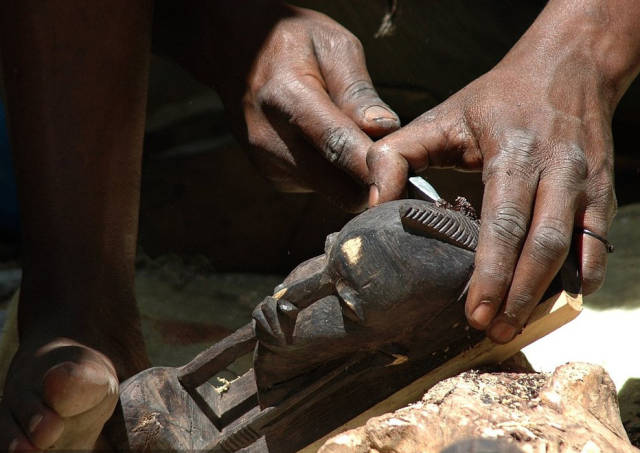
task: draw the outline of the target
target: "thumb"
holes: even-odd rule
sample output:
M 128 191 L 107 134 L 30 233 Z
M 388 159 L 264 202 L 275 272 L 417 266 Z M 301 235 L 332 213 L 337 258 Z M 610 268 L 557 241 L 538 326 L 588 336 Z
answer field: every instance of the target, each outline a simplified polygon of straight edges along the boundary
M 355 36 L 344 30 L 341 34 L 332 37 L 332 41 L 340 41 L 340 45 L 330 46 L 334 53 L 318 52 L 318 63 L 325 80 L 327 91 L 334 103 L 348 116 L 367 134 L 372 137 L 377 138 L 384 136 L 400 128 L 400 121 L 398 115 L 384 102 L 380 98 L 373 85 L 366 67 L 364 52 L 361 44 Z
M 342 111 L 347 115 L 368 135 L 373 138 L 377 138 L 382 137 L 400 128 L 400 121 L 398 116 L 386 103 L 381 100 L 367 75 L 365 71 L 358 80 L 352 81 L 346 78 L 342 82 L 342 87 L 333 89 L 341 94 L 335 101 Z
M 457 133 L 455 123 L 445 118 L 439 117 L 435 109 L 424 114 L 401 129 L 374 143 L 367 152 L 366 161 L 369 171 L 371 185 L 369 203 L 372 206 L 388 201 L 401 198 L 404 194 L 409 171 L 418 172 L 424 171 L 431 166 L 445 168 L 460 167 L 461 160 L 467 145 L 468 134 Z

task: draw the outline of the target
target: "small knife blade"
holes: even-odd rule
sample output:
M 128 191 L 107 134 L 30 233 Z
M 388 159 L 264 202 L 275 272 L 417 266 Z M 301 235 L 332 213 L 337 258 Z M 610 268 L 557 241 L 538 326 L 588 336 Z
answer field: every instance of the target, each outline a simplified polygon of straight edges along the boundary
M 410 198 L 419 199 L 432 202 L 437 202 L 442 200 L 442 198 L 438 193 L 434 187 L 424 178 L 420 176 L 413 176 L 408 178 L 408 194 Z

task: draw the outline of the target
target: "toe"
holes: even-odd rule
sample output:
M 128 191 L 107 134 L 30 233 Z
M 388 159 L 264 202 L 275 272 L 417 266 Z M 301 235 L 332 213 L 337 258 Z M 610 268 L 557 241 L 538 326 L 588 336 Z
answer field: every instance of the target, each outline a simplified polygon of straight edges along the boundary
M 95 361 L 85 361 L 79 363 L 67 361 L 59 364 L 48 370 L 43 379 L 42 396 L 45 403 L 62 417 L 72 417 L 87 411 L 101 404 L 107 399 L 117 399 L 118 391 L 118 384 L 113 372 L 102 363 Z
M 12 364 L 13 372 L 5 387 L 5 400 L 0 406 L 0 452 L 11 447 L 15 450 L 54 449 L 67 451 L 93 449 L 104 425 L 113 412 L 118 400 L 118 384 L 115 369 L 103 354 L 84 346 L 63 341 L 55 340 L 37 348 L 32 355 L 33 349 L 25 348 L 23 352 L 19 350 Z M 3 416 L 1 410 L 6 412 Z
M 34 446 L 44 450 L 53 445 L 63 432 L 64 428 L 64 421 L 53 411 L 44 405 L 35 394 L 27 392 L 10 402 L 11 411 L 15 420 L 19 423 L 23 432 Z
M 31 443 L 22 431 L 8 409 L 0 405 L 0 451 L 14 452 L 23 451 L 38 451 L 39 449 Z

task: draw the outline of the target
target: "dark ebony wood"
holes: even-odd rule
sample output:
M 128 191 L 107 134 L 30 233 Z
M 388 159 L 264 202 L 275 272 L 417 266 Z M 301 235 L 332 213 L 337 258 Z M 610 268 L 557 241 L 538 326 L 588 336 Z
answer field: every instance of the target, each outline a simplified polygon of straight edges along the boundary
M 249 323 L 196 356 L 193 360 L 179 369 L 178 374 L 179 381 L 186 387 L 193 388 L 200 386 L 209 379 L 232 363 L 239 357 L 252 351 L 256 343 L 253 325 Z
M 128 439 L 116 445 L 121 449 L 204 450 L 216 452 L 253 452 L 290 453 L 306 446 L 481 340 L 485 334 L 468 328 L 463 307 L 468 283 L 472 272 L 478 224 L 473 216 L 442 206 L 413 199 L 386 203 L 354 218 L 339 233 L 328 236 L 324 254 L 299 265 L 272 294 L 264 299 L 253 312 L 254 325 L 249 324 L 205 351 L 181 369 L 155 368 L 140 373 L 121 385 L 121 404 Z M 219 394 L 206 380 L 254 347 L 254 368 Z
M 434 339 L 431 334 L 433 320 L 444 310 L 454 304 L 463 305 L 467 285 L 473 269 L 474 253 L 467 249 L 477 241 L 478 225 L 476 220 L 460 212 L 420 200 L 403 200 L 388 203 L 369 210 L 350 221 L 339 233 L 328 238 L 324 256 L 303 264 L 293 271 L 295 278 L 288 278 L 273 297 L 267 297 L 253 312 L 259 342 L 254 359 L 260 402 L 263 407 L 272 406 L 304 385 L 299 376 L 310 376 L 310 372 L 340 358 L 348 358 L 357 353 L 392 349 L 402 355 L 420 355 L 419 350 L 430 349 Z M 409 231 L 401 220 L 408 211 L 417 213 Z M 462 307 L 456 319 L 450 321 L 466 326 Z M 441 240 L 448 233 L 453 240 Z

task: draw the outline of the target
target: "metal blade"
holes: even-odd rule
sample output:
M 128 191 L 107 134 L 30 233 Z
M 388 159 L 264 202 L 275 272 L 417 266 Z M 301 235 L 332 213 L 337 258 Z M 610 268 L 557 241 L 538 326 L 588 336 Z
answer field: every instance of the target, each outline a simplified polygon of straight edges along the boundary
M 408 178 L 408 187 L 409 197 L 412 198 L 419 199 L 427 201 L 436 202 L 442 200 L 442 199 L 436 190 L 425 178 L 418 176 L 414 176 Z

